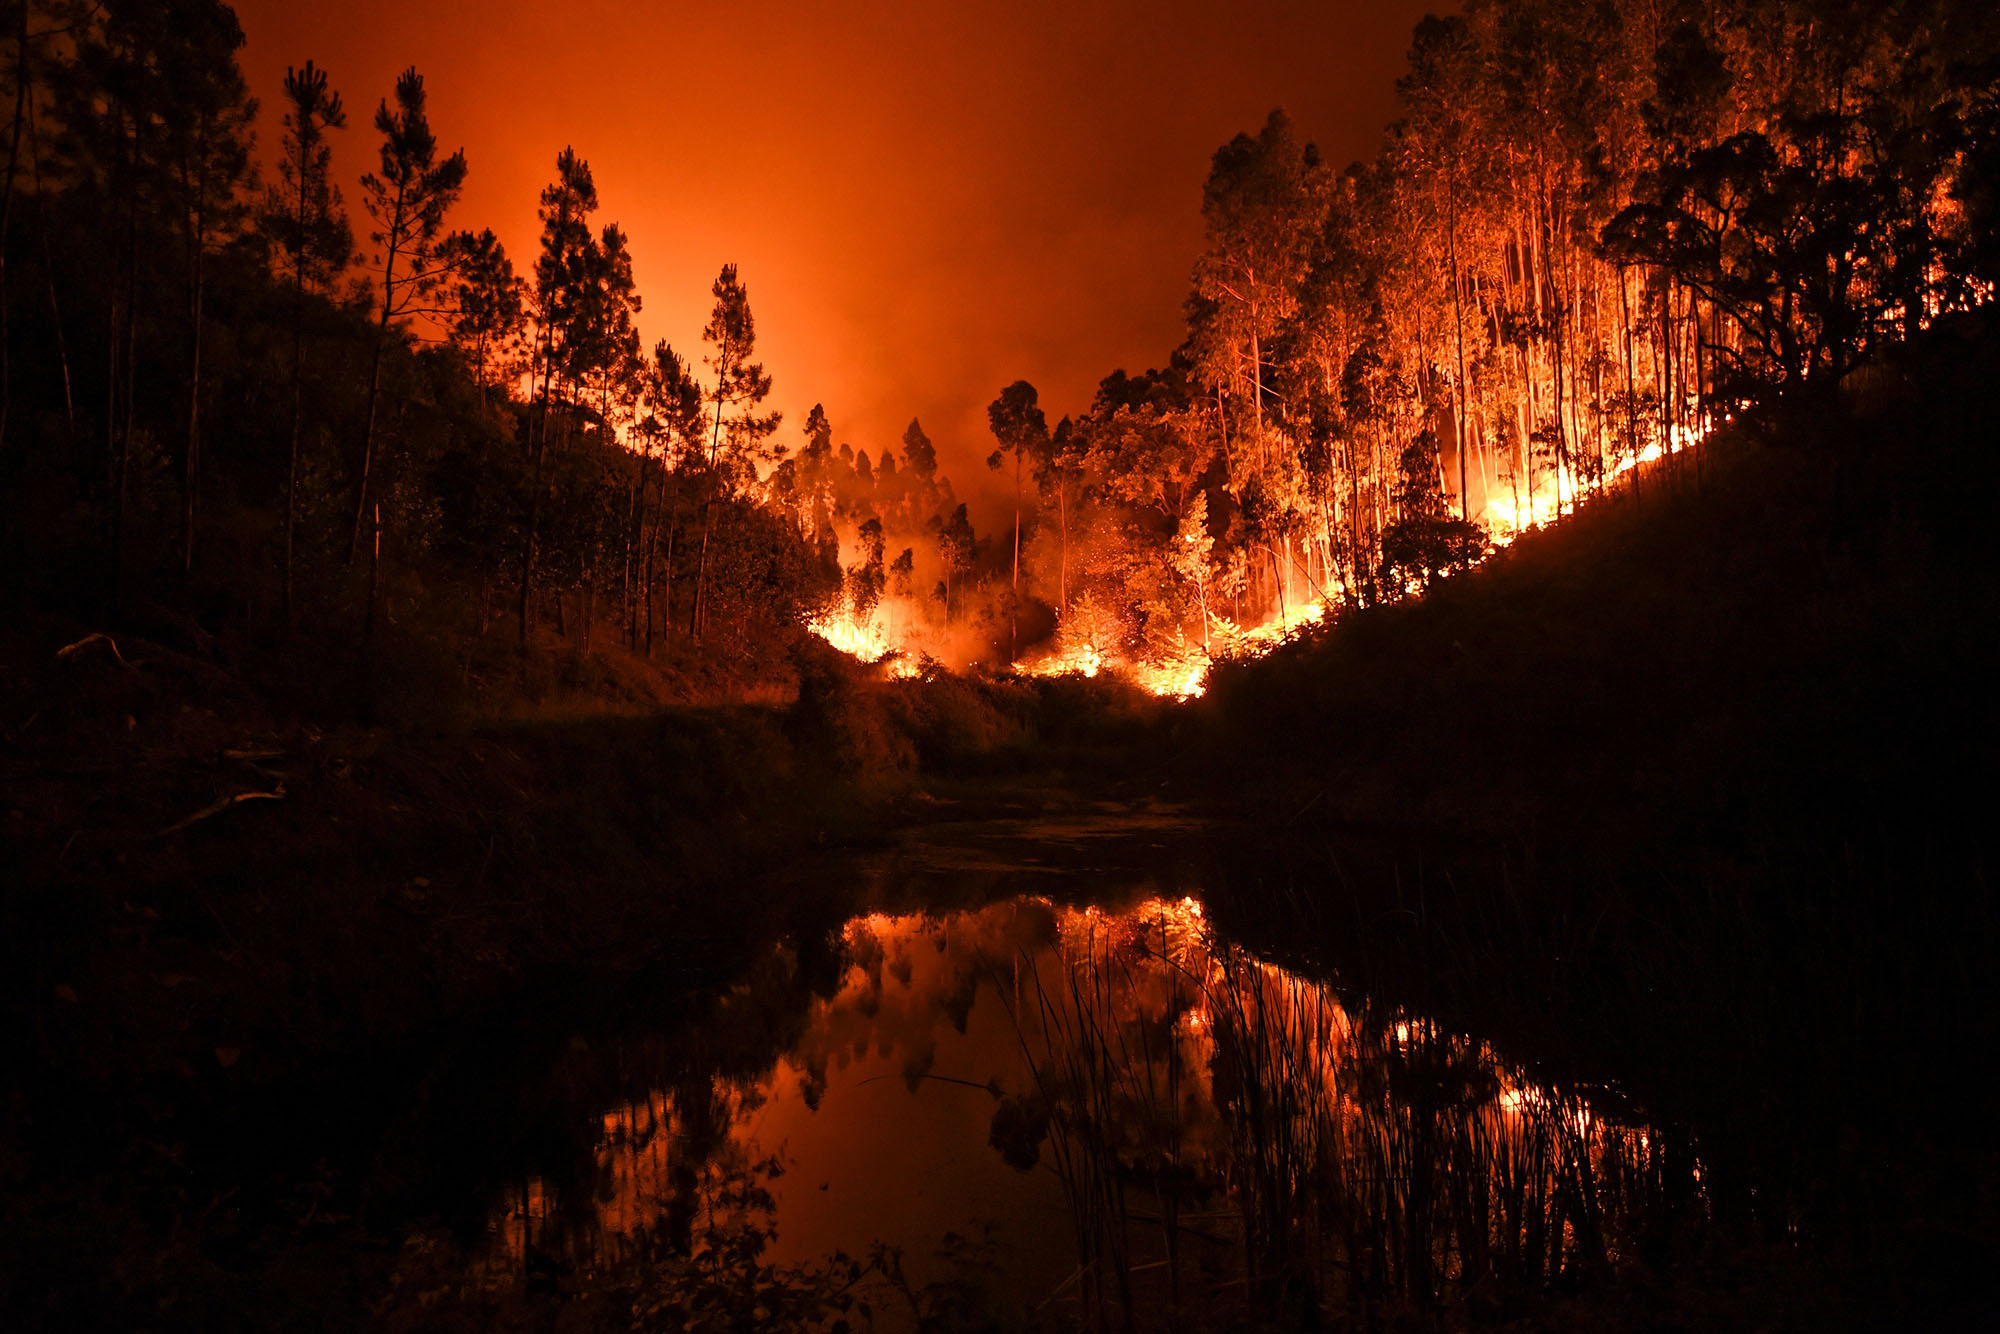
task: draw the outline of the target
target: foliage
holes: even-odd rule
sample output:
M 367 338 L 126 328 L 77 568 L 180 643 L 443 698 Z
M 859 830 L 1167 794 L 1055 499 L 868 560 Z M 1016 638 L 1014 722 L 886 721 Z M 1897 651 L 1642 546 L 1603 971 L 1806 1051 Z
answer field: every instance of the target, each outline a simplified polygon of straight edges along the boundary
M 1067 618 L 1113 604 L 1134 621 L 1131 652 L 1156 657 L 1173 640 L 1207 642 L 1213 616 L 1248 627 L 1307 603 L 1362 605 L 1423 593 L 1437 577 L 1615 487 L 1685 470 L 1684 460 L 1642 471 L 1639 463 L 1680 453 L 1753 402 L 1809 387 L 1828 395 L 1855 369 L 1950 313 L 1983 304 L 1992 293 L 1998 24 L 1983 7 L 1931 0 L 1862 7 L 1811 0 L 1668 7 L 1649 25 L 1574 0 L 1473 0 L 1460 14 L 1419 23 L 1399 91 L 1403 110 L 1375 157 L 1335 173 L 1280 112 L 1217 150 L 1203 193 L 1204 246 L 1195 261 L 1185 340 L 1162 369 L 1105 376 L 1089 411 L 1056 424 L 1024 519 L 1032 593 Z M 1004 452 L 1017 430 L 1005 395 L 994 407 Z

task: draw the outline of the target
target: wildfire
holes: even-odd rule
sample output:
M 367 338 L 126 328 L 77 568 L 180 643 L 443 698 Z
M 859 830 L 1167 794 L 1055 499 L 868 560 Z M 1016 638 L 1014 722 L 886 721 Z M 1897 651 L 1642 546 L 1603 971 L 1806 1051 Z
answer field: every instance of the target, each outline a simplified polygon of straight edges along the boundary
M 1577 499 L 1586 490 L 1574 468 L 1559 465 L 1552 485 L 1546 479 L 1529 495 L 1490 494 L 1484 516 L 1495 546 L 1506 546 L 1524 531 L 1554 521 L 1565 511 L 1574 509 Z M 1665 457 L 1684 453 L 1703 443 L 1726 416 L 1719 419 L 1700 410 L 1699 402 L 1689 401 L 1694 425 L 1673 425 L 1667 445 L 1651 442 L 1635 455 L 1607 463 L 1597 489 L 1609 490 L 1618 480 Z
M 1214 630 L 1223 640 L 1222 656 L 1258 656 L 1288 639 L 1300 630 L 1322 623 L 1328 613 L 1323 602 L 1314 601 L 1288 607 L 1265 621 L 1249 628 L 1239 628 L 1229 622 L 1218 619 Z
M 1131 658 L 1112 646 L 1089 641 L 1071 643 L 1012 664 L 1012 670 L 1024 676 L 1041 677 L 1118 675 L 1156 696 L 1183 702 L 1204 695 L 1211 664 L 1224 659 L 1261 657 L 1304 630 L 1324 623 L 1338 611 L 1323 599 L 1290 604 L 1262 621 L 1247 626 L 1211 612 L 1203 642 L 1183 642 L 1156 657 Z M 1539 479 L 1534 495 L 1491 493 L 1483 517 L 1495 549 L 1504 548 L 1525 531 L 1557 520 L 1593 490 L 1603 492 L 1640 468 L 1689 451 L 1703 443 L 1729 416 L 1706 413 L 1690 402 L 1691 425 L 1674 425 L 1665 443 L 1650 443 L 1636 454 L 1608 464 L 1593 484 L 1569 467 L 1556 467 L 1553 477 Z M 851 606 L 813 620 L 808 628 L 835 647 L 869 664 L 892 658 L 891 669 L 898 676 L 917 676 L 924 628 L 914 620 L 900 636 L 888 630 L 881 610 L 859 619 Z M 1403 590 L 1413 597 L 1421 594 L 1414 581 Z
M 1103 654 L 1093 645 L 1082 645 L 1027 662 L 1015 664 L 1015 669 L 1025 675 L 1044 677 L 1079 675 L 1088 678 L 1095 678 L 1106 664 Z
M 1215 658 L 1233 656 L 1258 656 L 1305 627 L 1324 622 L 1328 609 L 1319 601 L 1290 606 L 1283 612 L 1247 628 L 1221 617 L 1211 617 L 1208 649 L 1194 644 L 1159 660 L 1127 660 L 1111 657 L 1094 645 L 1083 645 L 1015 664 L 1015 670 L 1025 675 L 1044 677 L 1074 674 L 1089 678 L 1109 669 L 1158 697 L 1187 700 L 1204 694 L 1208 669 Z
M 807 625 L 808 630 L 835 648 L 865 663 L 877 663 L 894 656 L 888 667 L 898 677 L 914 677 L 920 670 L 915 660 L 902 646 L 892 643 L 886 630 L 876 618 L 858 623 L 850 611 L 843 611 L 814 618 Z
M 808 624 L 808 629 L 834 647 L 865 662 L 879 661 L 889 650 L 877 626 L 857 626 L 849 616 L 843 615 L 817 617 Z
M 1109 669 L 1158 697 L 1184 700 L 1202 695 L 1208 665 L 1205 658 L 1187 657 L 1156 662 L 1112 660 L 1094 646 L 1087 645 L 1014 664 L 1014 669 L 1024 675 L 1043 677 L 1071 675 L 1093 678 Z
M 1203 662 L 1151 664 L 1133 666 L 1130 673 L 1134 681 L 1149 692 L 1157 696 L 1182 700 L 1198 697 L 1204 693 L 1207 664 Z

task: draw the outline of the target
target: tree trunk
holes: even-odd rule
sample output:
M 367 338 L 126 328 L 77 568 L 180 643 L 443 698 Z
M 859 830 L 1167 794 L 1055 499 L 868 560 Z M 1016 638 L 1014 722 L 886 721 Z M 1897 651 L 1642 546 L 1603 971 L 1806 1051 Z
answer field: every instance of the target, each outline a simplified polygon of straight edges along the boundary
M 302 150 L 297 170 L 298 206 L 293 220 L 297 229 L 293 258 L 293 359 L 283 564 L 282 604 L 287 638 L 296 632 L 295 591 L 295 533 L 298 507 L 297 495 L 302 414 L 302 389 L 304 350 L 306 233 L 310 169 Z
M 676 481 L 668 504 L 667 521 L 667 537 L 664 554 L 664 576 L 662 592 L 662 647 L 671 647 L 674 544 L 677 536 L 679 487 Z M 664 459 L 662 465 L 662 486 L 666 487 L 669 480 Z
M 399 184 L 386 237 L 385 268 L 383 282 L 383 304 L 378 321 L 372 356 L 366 408 L 363 444 L 357 488 L 357 500 L 348 559 L 350 565 L 356 557 L 361 541 L 364 517 L 367 511 L 373 445 L 375 436 L 382 365 L 390 325 L 394 312 L 394 270 L 401 246 L 404 225 L 405 187 Z
M 727 331 L 719 344 L 716 365 L 717 376 L 716 407 L 707 459 L 708 491 L 704 499 L 703 535 L 697 565 L 697 581 L 691 617 L 691 635 L 698 642 L 705 627 L 707 611 L 706 570 L 711 537 L 713 532 L 716 496 L 717 464 L 726 400 L 725 393 L 730 366 L 730 346 Z
M 635 568 L 643 558 L 646 535 L 644 506 L 645 470 L 642 461 L 636 483 L 629 491 L 632 497 L 630 519 L 626 527 L 624 556 L 621 568 L 621 614 L 628 648 L 636 651 L 639 643 L 638 600 L 634 595 Z
M 29 153 L 37 207 L 37 224 L 51 316 L 51 324 L 61 377 L 67 441 L 73 452 L 78 441 L 72 377 L 52 256 L 46 199 L 40 171 L 39 134 L 34 118 L 34 107 L 31 99 L 28 106 L 30 147 Z
M 1467 371 L 1464 344 L 1464 330 L 1462 304 L 1462 286 L 1456 246 L 1456 195 L 1455 174 L 1447 180 L 1447 212 L 1448 254 L 1453 296 L 1453 306 L 1458 377 L 1454 387 L 1454 421 L 1458 460 L 1461 518 L 1470 522 L 1468 470 L 1466 452 L 1465 408 Z
M 1018 657 L 1018 632 L 1021 508 L 1021 449 L 1018 444 L 1014 451 L 1014 521 L 1012 575 L 1010 606 L 1010 663 Z
M 706 575 L 710 545 L 714 524 L 713 476 L 709 481 L 710 494 L 704 498 L 704 522 L 697 564 L 697 581 L 693 606 L 691 610 L 690 636 L 698 642 L 702 636 L 707 610 Z
M 294 591 L 295 585 L 295 537 L 302 406 L 303 344 L 303 301 L 302 290 L 295 293 L 295 304 L 289 440 L 284 538 L 282 593 L 282 609 L 288 636 L 296 627 Z
M 29 52 L 29 6 L 25 0 L 19 0 L 15 69 L 16 99 L 6 174 L 0 202 L 0 460 L 4 460 L 11 405 L 11 339 L 9 325 L 9 277 L 6 260 L 15 192 L 14 187 L 27 115 L 30 83 L 28 66 Z
M 122 412 L 118 428 L 117 484 L 113 504 L 113 537 L 112 544 L 114 607 L 122 604 L 125 542 L 132 438 L 135 421 L 136 355 L 136 326 L 139 283 L 139 250 L 137 230 L 138 205 L 135 198 L 131 206 L 128 225 L 128 265 L 124 308 L 123 359 L 120 372 L 124 380 Z
M 1060 541 L 1059 570 L 1059 622 L 1067 614 L 1067 530 L 1066 507 L 1066 481 L 1059 473 L 1058 485 Z
M 185 453 L 183 463 L 183 498 L 181 572 L 184 580 L 191 575 L 198 517 L 200 474 L 200 407 L 202 371 L 206 229 L 205 186 L 204 180 L 196 185 L 196 207 L 191 225 L 190 356 L 190 376 Z
M 553 335 L 545 330 L 543 336 L 543 380 L 538 413 L 529 420 L 529 444 L 531 456 L 531 486 L 520 568 L 517 617 L 518 647 L 523 653 L 528 649 L 531 618 L 532 580 L 535 545 L 540 514 L 544 458 L 548 431 L 549 398 L 552 384 L 553 364 Z
M 1636 431 L 1636 387 L 1632 343 L 1633 337 L 1627 288 L 1627 275 L 1622 265 L 1619 270 L 1619 285 L 1621 300 L 1621 326 L 1623 342 L 1626 379 L 1626 410 L 1628 430 L 1628 449 L 1632 462 L 1632 488 L 1636 498 L 1639 491 L 1640 472 L 1643 468 L 1638 458 L 1641 452 Z

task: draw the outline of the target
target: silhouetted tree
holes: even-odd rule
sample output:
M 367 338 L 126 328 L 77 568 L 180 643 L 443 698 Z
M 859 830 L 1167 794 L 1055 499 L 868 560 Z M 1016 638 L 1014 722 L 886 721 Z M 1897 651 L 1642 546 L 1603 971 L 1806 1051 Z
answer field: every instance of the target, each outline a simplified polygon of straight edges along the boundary
M 1026 381 L 1018 381 L 1004 389 L 988 408 L 989 425 L 999 445 L 986 460 L 990 469 L 998 470 L 1009 459 L 1012 465 L 1013 517 L 1013 543 L 1010 620 L 1010 658 L 1018 656 L 1021 531 L 1022 469 L 1024 460 L 1045 460 L 1049 447 L 1049 430 L 1034 387 Z
M 448 276 L 447 316 L 452 340 L 469 358 L 484 406 L 492 377 L 488 359 L 505 354 L 524 329 L 526 285 L 517 275 L 503 245 L 489 228 L 478 233 L 459 232 L 447 237 L 441 248 L 439 268 Z
M 287 104 L 279 186 L 268 194 L 262 225 L 281 255 L 280 275 L 288 279 L 293 297 L 289 440 L 283 542 L 283 606 L 287 627 L 295 623 L 295 551 L 308 296 L 325 290 L 346 269 L 352 253 L 352 239 L 338 189 L 330 177 L 331 151 L 326 132 L 345 127 L 345 114 L 338 93 L 331 90 L 326 73 L 308 60 L 302 68 L 288 69 L 284 84 Z
M 558 372 L 571 364 L 571 351 L 581 332 L 585 286 L 589 280 L 595 244 L 589 221 L 597 206 L 597 193 L 588 163 L 566 147 L 557 159 L 555 180 L 543 189 L 540 199 L 541 241 L 533 285 L 532 312 L 537 332 L 534 364 L 530 368 L 531 385 L 540 371 L 533 412 L 529 419 L 530 489 L 521 551 L 517 628 L 520 647 L 527 649 L 530 629 L 537 540 L 541 521 L 552 407 Z
M 713 532 L 717 499 L 733 494 L 739 473 L 755 478 L 756 463 L 765 458 L 764 445 L 779 425 L 780 414 L 757 412 L 772 389 L 771 377 L 761 364 L 754 362 L 756 334 L 747 288 L 740 280 L 735 264 L 724 265 L 713 287 L 714 307 L 702 336 L 712 349 L 705 359 L 716 380 L 709 394 L 715 409 L 706 462 L 707 473 L 702 546 L 699 560 L 692 629 L 698 638 L 703 630 L 706 603 L 708 552 Z
M 379 104 L 374 123 L 383 140 L 379 152 L 379 172 L 362 176 L 364 204 L 378 229 L 372 233 L 381 267 L 381 294 L 370 372 L 348 560 L 353 561 L 361 544 L 373 461 L 384 352 L 393 322 L 412 313 L 416 302 L 436 291 L 445 275 L 449 252 L 439 253 L 445 216 L 457 199 L 468 169 L 462 149 L 439 161 L 436 140 L 428 123 L 423 78 L 412 66 L 397 78 L 394 109 L 386 99 Z

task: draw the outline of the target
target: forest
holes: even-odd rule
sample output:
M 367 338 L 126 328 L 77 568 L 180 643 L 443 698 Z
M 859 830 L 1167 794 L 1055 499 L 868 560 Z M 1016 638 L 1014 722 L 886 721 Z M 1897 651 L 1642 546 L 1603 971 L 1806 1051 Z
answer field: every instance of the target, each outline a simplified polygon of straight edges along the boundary
M 1072 671 L 1116 663 L 1161 693 L 1192 694 L 1210 662 L 1326 612 L 1404 598 L 1609 490 L 1700 468 L 1693 445 L 1753 402 L 1825 394 L 1883 348 L 1991 296 L 2000 133 L 1992 17 L 1978 4 L 1669 3 L 1639 13 L 1566 0 L 1482 1 L 1418 25 L 1379 154 L 1341 170 L 1278 113 L 1217 150 L 1200 196 L 1207 243 L 1193 262 L 1185 340 L 1159 369 L 1105 376 L 1092 403 L 1055 421 L 1026 381 L 993 399 L 988 479 L 1008 518 L 979 535 L 920 423 L 871 451 L 839 442 L 826 410 L 789 424 L 769 409 L 747 276 L 723 265 L 699 349 L 639 345 L 640 286 L 621 224 L 601 220 L 587 154 L 564 147 L 538 200 L 539 250 L 518 258 L 454 208 L 473 160 L 436 142 L 421 72 L 409 69 L 352 134 L 337 77 L 307 60 L 290 69 L 279 106 L 258 108 L 238 68 L 243 33 L 226 4 L 26 2 L 9 22 L 12 119 L 5 191 L 0 513 L 15 605 L 179 620 L 189 635 L 340 667 L 344 700 L 366 710 L 376 658 L 427 651 L 468 677 L 535 639 L 619 644 L 644 661 L 732 658 L 807 626 L 867 659 Z M 337 160 L 367 161 L 356 213 L 341 196 Z
M 969 523 L 918 422 L 904 438 L 905 465 L 833 445 L 825 416 L 815 410 L 796 449 L 779 440 L 746 280 L 724 264 L 699 353 L 641 347 L 634 319 L 642 304 L 623 229 L 602 220 L 589 161 L 565 147 L 537 201 L 541 248 L 518 267 L 492 232 L 455 215 L 469 159 L 437 143 L 422 73 L 409 68 L 354 135 L 337 82 L 309 59 L 286 72 L 282 105 L 263 116 L 275 167 L 259 170 L 259 112 L 236 62 L 244 36 L 228 5 L 204 3 L 18 5 L 9 24 L 13 123 L 4 217 L 5 551 L 15 605 L 94 619 L 172 625 L 176 637 L 325 674 L 343 711 L 374 709 L 376 659 L 503 638 L 522 650 L 548 633 L 586 653 L 606 637 L 647 658 L 738 657 L 820 617 L 850 582 L 857 609 L 929 579 L 943 626 L 975 554 Z M 875 553 L 844 576 L 828 524 L 849 513 Z M 337 161 L 366 154 L 358 219 L 342 197 Z M 881 551 L 882 523 L 920 543 L 925 557 Z
M 1016 375 L 1037 350 L 1009 340 L 977 441 L 899 405 L 886 431 L 863 374 L 781 397 L 774 275 L 716 250 L 689 294 L 648 287 L 636 239 L 670 222 L 616 208 L 581 127 L 537 123 L 535 143 L 454 144 L 422 64 L 363 87 L 327 51 L 282 52 L 277 96 L 253 97 L 245 26 L 222 0 L 15 0 L 0 4 L 0 97 L 11 109 L 0 211 L 0 865 L 0 1311 L 31 1328 L 423 1328 L 984 1328 L 1969 1327 L 1985 1316 L 1999 1198 L 1981 1056 L 2000 1039 L 1988 822 L 1996 588 L 1989 390 L 2000 369 L 2000 12 L 1984 0 L 1471 0 L 1420 21 L 1381 85 L 1396 111 L 1362 161 L 1331 161 L 1281 109 L 1186 163 L 1187 278 L 1151 368 L 1092 357 L 1071 403 Z M 509 216 L 473 216 L 467 184 L 512 149 L 540 165 Z M 706 312 L 697 339 L 643 336 L 678 295 Z M 993 1216 L 1009 1214 L 1028 1269 L 1007 1271 Z M 922 297 L 979 320 L 948 281 Z
M 991 409 L 1002 453 L 1028 465 L 1027 588 L 1054 607 L 1065 662 L 1093 652 L 1143 664 L 1207 661 L 1238 628 L 1404 598 L 1601 494 L 1699 471 L 1698 442 L 1755 402 L 1830 396 L 1848 372 L 1942 316 L 1987 302 L 1995 279 L 1995 19 L 1983 5 L 1763 3 L 1612 5 L 1478 0 L 1418 26 L 1398 89 L 1403 111 L 1372 160 L 1336 169 L 1280 113 L 1217 150 L 1201 199 L 1208 244 L 1194 262 L 1187 339 L 1161 370 L 1106 376 L 1090 408 L 1047 429 L 1028 386 L 1011 387 Z

